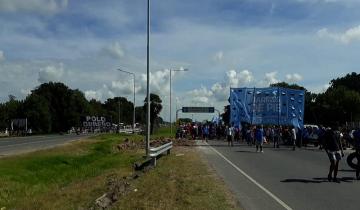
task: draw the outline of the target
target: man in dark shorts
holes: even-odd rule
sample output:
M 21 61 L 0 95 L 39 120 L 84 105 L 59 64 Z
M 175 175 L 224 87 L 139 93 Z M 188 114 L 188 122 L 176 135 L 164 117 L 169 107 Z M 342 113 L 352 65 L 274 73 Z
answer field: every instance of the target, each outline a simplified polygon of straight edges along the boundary
M 231 126 L 227 126 L 226 129 L 227 136 L 228 146 L 233 146 L 234 130 L 235 129 Z
M 328 176 L 329 183 L 331 180 L 335 182 L 339 182 L 337 178 L 338 168 L 339 162 L 344 155 L 342 147 L 340 140 L 340 136 L 333 127 L 333 129 L 328 128 L 325 132 L 323 137 L 324 139 L 324 148 L 329 158 L 330 162 L 330 166 Z
M 256 127 L 255 134 L 256 148 L 256 152 L 258 152 L 260 147 L 260 152 L 263 153 L 263 147 L 264 139 L 264 135 L 263 126 L 259 127 Z

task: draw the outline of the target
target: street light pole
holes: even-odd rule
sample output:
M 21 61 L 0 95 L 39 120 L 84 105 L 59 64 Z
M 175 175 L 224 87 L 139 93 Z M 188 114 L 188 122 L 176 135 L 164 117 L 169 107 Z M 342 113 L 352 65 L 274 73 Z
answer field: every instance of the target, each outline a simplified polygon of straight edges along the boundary
M 170 124 L 170 133 L 172 136 L 172 112 L 171 107 L 172 109 L 171 105 L 172 99 L 172 71 L 170 68 L 170 97 L 169 101 L 170 100 L 169 106 L 170 112 L 170 116 L 169 116 L 170 118 L 170 122 L 169 120 Z
M 135 133 L 135 74 L 131 72 L 126 71 L 121 69 L 117 69 L 118 71 L 123 72 L 129 74 L 133 76 L 133 87 L 134 85 L 133 90 L 133 121 L 132 125 L 133 133 Z
M 146 133 L 146 148 L 145 146 L 146 152 L 146 156 L 150 157 L 149 156 L 150 140 L 150 84 L 150 72 L 149 68 L 150 60 L 149 62 L 150 54 L 150 0 L 148 0 L 147 3 L 147 123 L 146 128 L 147 126 Z
M 118 107 L 118 122 L 119 120 L 118 125 L 118 129 L 120 135 L 121 128 L 119 127 L 121 126 L 120 119 L 120 98 L 119 96 Z
M 174 70 L 170 69 L 169 72 L 170 70 L 170 103 L 169 107 L 170 111 L 170 133 L 172 136 L 172 109 L 170 108 L 172 108 L 171 104 L 172 106 L 172 71 L 188 71 L 188 69 L 180 69 Z

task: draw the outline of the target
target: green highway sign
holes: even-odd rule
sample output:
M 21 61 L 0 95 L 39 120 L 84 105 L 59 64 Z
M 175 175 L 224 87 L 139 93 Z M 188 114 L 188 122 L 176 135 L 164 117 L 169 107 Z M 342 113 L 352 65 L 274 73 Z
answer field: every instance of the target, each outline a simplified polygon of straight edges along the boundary
M 215 109 L 214 107 L 182 107 L 182 112 L 185 113 L 214 113 Z

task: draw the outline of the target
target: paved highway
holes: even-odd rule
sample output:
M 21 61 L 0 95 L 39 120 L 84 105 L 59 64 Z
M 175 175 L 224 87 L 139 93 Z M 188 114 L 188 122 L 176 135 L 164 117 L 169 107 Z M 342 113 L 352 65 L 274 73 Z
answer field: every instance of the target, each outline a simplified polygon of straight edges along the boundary
M 198 141 L 198 148 L 209 163 L 222 178 L 232 191 L 241 204 L 246 210 L 259 209 L 273 210 L 286 209 L 311 210 L 337 210 L 339 209 L 356 210 L 360 209 L 360 181 L 354 180 L 355 172 L 348 167 L 344 158 L 340 163 L 338 178 L 340 178 L 340 183 L 328 182 L 327 177 L 329 162 L 325 152 L 315 148 L 301 149 L 296 151 L 292 151 L 285 147 L 277 149 L 271 147 L 270 145 L 264 149 L 264 153 L 256 153 L 255 148 L 247 146 L 246 144 L 237 144 L 233 147 L 228 147 L 226 142 L 220 141 L 209 141 L 209 144 Z
M 80 135 L 72 134 L 67 135 L 48 135 L 38 136 L 18 137 L 4 138 L 0 138 L 0 156 L 4 156 L 16 154 L 44 149 L 49 148 L 55 147 L 72 141 L 78 140 L 85 137 L 90 136 L 84 134 Z

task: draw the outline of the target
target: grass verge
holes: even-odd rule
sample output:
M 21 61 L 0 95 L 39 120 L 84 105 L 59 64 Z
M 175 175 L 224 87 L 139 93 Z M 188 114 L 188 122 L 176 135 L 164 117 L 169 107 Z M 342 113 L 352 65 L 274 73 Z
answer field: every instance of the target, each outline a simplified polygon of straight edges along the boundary
M 193 147 L 176 147 L 170 156 L 165 156 L 158 161 L 158 166 L 143 177 L 135 182 L 136 191 L 133 191 L 116 204 L 115 209 L 157 209 L 161 210 L 172 209 L 199 209 L 216 210 L 220 209 L 224 210 L 229 209 L 240 209 L 234 198 L 225 185 L 208 167 L 205 163 L 200 160 L 200 156 Z
M 115 152 L 115 145 L 120 143 L 126 138 L 132 138 L 135 140 L 141 140 L 142 136 L 118 135 L 104 135 L 73 143 L 57 148 L 4 158 L 0 159 L 0 207 L 6 207 L 9 209 L 55 209 L 56 203 L 61 203 L 60 209 L 73 209 L 76 207 L 92 200 L 97 191 L 100 191 L 107 174 L 114 173 L 130 173 L 132 169 L 131 164 L 141 158 L 142 153 L 135 151 Z M 69 199 L 69 195 L 76 196 Z M 82 191 L 88 191 L 85 193 L 79 193 Z
M 135 141 L 142 141 L 144 137 L 135 135 L 124 135 L 112 134 L 110 135 L 103 135 L 76 142 L 57 148 L 4 158 L 0 158 L 0 208 L 13 209 L 87 209 L 93 204 L 95 199 L 107 191 L 106 183 L 109 177 L 115 176 L 120 177 L 129 176 L 132 172 L 132 164 L 141 158 L 143 151 L 138 149 L 117 151 L 115 145 L 122 143 L 125 138 Z M 155 169 L 135 180 L 131 183 L 138 191 L 131 192 L 114 205 L 114 209 L 233 209 L 238 207 L 225 188 L 223 183 L 214 176 L 200 159 L 193 147 L 177 147 L 170 156 L 165 156 L 159 160 L 158 165 Z M 164 134 L 157 134 L 158 138 Z

